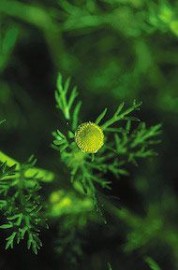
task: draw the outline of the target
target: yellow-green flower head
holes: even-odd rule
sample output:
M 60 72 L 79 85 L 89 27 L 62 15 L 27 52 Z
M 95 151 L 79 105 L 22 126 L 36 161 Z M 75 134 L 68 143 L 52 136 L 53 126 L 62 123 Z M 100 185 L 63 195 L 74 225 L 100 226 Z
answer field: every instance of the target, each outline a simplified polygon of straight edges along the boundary
M 83 152 L 88 153 L 95 153 L 103 146 L 104 142 L 104 135 L 102 130 L 97 124 L 90 122 L 86 122 L 88 123 L 82 123 L 78 128 L 75 134 L 75 140 L 78 146 Z

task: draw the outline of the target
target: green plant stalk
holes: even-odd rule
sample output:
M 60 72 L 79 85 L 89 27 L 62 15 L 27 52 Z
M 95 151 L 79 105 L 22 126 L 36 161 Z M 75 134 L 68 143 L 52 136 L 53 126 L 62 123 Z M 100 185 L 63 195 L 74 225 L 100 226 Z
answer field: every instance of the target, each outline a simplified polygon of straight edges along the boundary
M 24 172 L 24 176 L 27 177 L 33 177 L 35 174 L 41 181 L 46 182 L 51 182 L 53 181 L 55 176 L 53 172 L 43 169 L 35 167 L 33 168 L 28 169 Z M 20 169 L 20 163 L 7 155 L 1 151 L 0 152 L 0 162 L 5 163 L 10 167 L 16 165 L 16 170 L 19 171 Z M 9 176 L 7 177 L 10 178 L 14 178 L 14 176 Z M 15 176 L 16 178 L 17 176 L 17 175 Z
M 112 118 L 107 121 L 101 126 L 104 131 L 106 129 L 115 123 L 116 122 L 124 119 L 125 117 L 126 116 L 132 112 L 140 107 L 142 103 L 141 102 L 137 104 L 133 104 L 133 106 L 128 109 L 124 112 L 120 114 L 119 113 L 122 109 L 124 107 L 124 103 L 121 104 L 118 108 L 116 112 Z

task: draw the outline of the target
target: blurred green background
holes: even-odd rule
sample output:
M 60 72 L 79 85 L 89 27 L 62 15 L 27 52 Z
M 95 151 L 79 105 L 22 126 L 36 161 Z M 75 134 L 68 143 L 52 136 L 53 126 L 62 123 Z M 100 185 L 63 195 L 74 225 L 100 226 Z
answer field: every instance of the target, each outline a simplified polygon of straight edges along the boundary
M 25 161 L 32 153 L 36 156 L 40 166 L 54 171 L 59 167 L 55 152 L 51 149 L 52 131 L 65 125 L 55 107 L 54 92 L 57 74 L 59 70 L 65 77 L 72 76 L 72 82 L 78 86 L 80 97 L 83 101 L 82 119 L 93 120 L 106 106 L 113 112 L 119 103 L 123 101 L 128 105 L 135 99 L 143 101 L 142 109 L 139 113 L 139 118 L 149 124 L 163 123 L 162 143 L 156 149 L 159 154 L 156 158 L 140 162 L 138 167 L 130 168 L 131 176 L 112 180 L 112 190 L 106 194 L 111 203 L 115 205 L 116 216 L 112 216 L 107 209 L 103 209 L 107 220 L 107 224 L 98 224 L 89 226 L 84 232 L 78 232 L 83 242 L 83 253 L 79 258 L 79 265 L 70 267 L 66 262 L 71 250 L 76 247 L 68 247 L 67 251 L 60 255 L 54 251 L 54 244 L 56 240 L 56 227 L 42 234 L 43 247 L 38 256 L 28 253 L 22 245 L 11 251 L 4 251 L 4 237 L 1 231 L 1 242 L 0 269 L 4 270 L 27 269 L 93 269 L 102 270 L 109 269 L 109 261 L 113 270 L 137 270 L 158 269 L 149 267 L 144 258 L 149 256 L 157 262 L 162 270 L 178 270 L 178 216 L 177 212 L 178 176 L 178 146 L 178 2 L 161 0 L 54 0 L 18 1 L 0 0 L 0 119 L 7 119 L 1 130 L 1 150 L 21 161 Z M 128 209 L 130 216 L 125 219 L 120 212 L 119 208 Z

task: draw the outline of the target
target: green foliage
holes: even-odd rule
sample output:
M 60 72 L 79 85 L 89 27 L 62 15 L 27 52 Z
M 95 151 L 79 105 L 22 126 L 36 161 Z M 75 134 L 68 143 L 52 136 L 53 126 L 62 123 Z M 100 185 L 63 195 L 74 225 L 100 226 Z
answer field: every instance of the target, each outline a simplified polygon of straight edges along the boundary
M 1 40 L 0 51 L 0 72 L 2 72 L 4 70 L 8 63 L 9 59 L 17 41 L 18 36 L 19 32 L 19 30 L 17 26 L 7 26 L 4 30 L 3 27 L 1 25 L 2 22 L 0 22 L 1 31 L 1 35 L 0 40 Z
M 133 163 L 137 164 L 137 159 L 141 158 L 145 158 L 153 156 L 156 154 L 154 150 L 150 149 L 151 146 L 160 142 L 159 140 L 156 140 L 156 137 L 160 135 L 161 128 L 160 124 L 147 128 L 145 124 L 146 123 L 140 123 L 137 128 L 137 129 L 131 132 L 131 126 L 129 121 L 126 127 L 125 132 L 123 132 L 120 136 L 116 134 L 115 137 L 115 145 L 117 150 L 120 155 L 126 155 L 129 162 L 133 162 Z
M 138 215 L 138 217 L 132 215 L 132 213 L 128 213 L 126 209 L 125 214 L 125 222 L 128 222 L 128 225 L 132 227 L 132 231 L 129 232 L 127 236 L 127 241 L 125 244 L 125 251 L 130 252 L 134 251 L 132 250 L 137 250 L 142 247 L 149 246 L 150 243 L 159 239 L 160 237 L 161 231 L 163 227 L 163 220 L 161 216 L 156 212 L 155 214 L 154 207 L 150 207 L 150 209 L 148 209 L 148 213 L 147 216 L 141 219 Z M 127 221 L 127 217 L 130 217 L 131 222 L 129 222 L 129 218 Z M 124 220 L 122 216 L 120 218 Z
M 74 123 L 80 123 L 79 109 L 76 114 L 76 109 L 81 104 L 80 100 L 72 110 L 72 106 L 78 94 L 75 87 L 71 92 L 68 92 L 69 88 L 69 79 L 65 82 L 63 87 L 61 74 L 58 74 L 57 89 L 55 93 L 57 104 L 57 108 L 62 111 L 66 120 L 69 121 L 69 129 L 65 131 L 65 134 L 58 130 L 53 133 L 54 138 L 53 146 L 60 154 L 61 159 L 69 169 L 71 181 L 72 181 L 75 187 L 81 186 L 84 192 L 93 196 L 95 196 L 95 184 L 99 184 L 104 188 L 109 188 L 109 181 L 105 177 L 106 173 L 110 172 L 117 177 L 128 174 L 127 165 L 130 162 L 136 163 L 137 159 L 150 157 L 155 155 L 155 153 L 151 147 L 154 144 L 159 142 L 157 138 L 160 133 L 161 125 L 158 125 L 147 128 L 144 123 L 140 123 L 133 129 L 131 123 L 138 120 L 130 114 L 140 109 L 141 103 L 134 101 L 132 106 L 129 108 L 124 110 L 124 102 L 119 106 L 113 116 L 104 122 L 104 117 L 106 116 L 107 108 L 97 117 L 95 124 L 100 124 L 105 134 L 105 143 L 101 150 L 94 157 L 79 150 L 74 140 L 75 134 Z M 121 124 L 126 121 L 125 125 Z
M 107 115 L 107 108 L 97 117 L 95 123 L 100 125 L 105 135 L 105 142 L 103 147 L 94 156 L 83 152 L 79 149 L 75 141 L 75 131 L 81 120 L 79 115 L 81 102 L 76 100 L 78 93 L 75 86 L 70 92 L 70 78 L 63 85 L 61 73 L 57 80 L 57 88 L 55 95 L 57 107 L 63 114 L 65 119 L 68 123 L 69 129 L 63 133 L 58 130 L 53 133 L 54 137 L 53 146 L 60 153 L 61 161 L 65 164 L 69 171 L 69 178 L 73 185 L 73 192 L 68 192 L 68 196 L 63 190 L 55 191 L 50 195 L 49 202 L 48 216 L 52 218 L 57 218 L 63 220 L 63 228 L 59 234 L 60 244 L 58 244 L 58 253 L 65 252 L 71 241 L 78 241 L 77 234 L 77 230 L 82 230 L 86 227 L 89 220 L 93 220 L 94 216 L 91 214 L 98 201 L 97 196 L 97 186 L 99 185 L 103 188 L 109 188 L 109 182 L 106 177 L 106 173 L 110 172 L 116 177 L 128 174 L 127 164 L 131 162 L 136 163 L 137 159 L 150 157 L 155 154 L 151 147 L 158 142 L 156 138 L 160 133 L 160 125 L 153 126 L 148 129 L 144 123 L 136 124 L 140 121 L 130 114 L 140 109 L 141 103 L 134 102 L 130 108 L 125 109 L 124 103 L 120 104 L 115 113 L 109 118 L 104 120 Z M 19 244 L 22 239 L 27 239 L 27 247 L 32 249 L 36 255 L 42 244 L 39 237 L 40 229 L 43 225 L 47 228 L 43 205 L 39 193 L 41 186 L 41 182 L 51 182 L 54 178 L 54 174 L 43 169 L 35 167 L 36 161 L 32 156 L 26 164 L 21 164 L 0 151 L 1 168 L 0 169 L 1 174 L 0 177 L 1 211 L 6 221 L 0 227 L 0 228 L 11 232 L 7 238 L 6 249 L 13 248 L 15 243 Z M 80 256 L 82 251 L 81 246 L 79 241 L 70 255 L 74 264 L 76 256 Z M 72 226 L 76 228 L 71 232 Z M 129 243 L 133 242 L 129 239 Z
M 146 255 L 146 264 L 153 270 L 161 269 L 152 257 L 167 269 L 178 269 L 178 236 L 176 207 L 177 203 L 177 150 L 177 120 L 178 104 L 177 89 L 178 81 L 177 70 L 178 4 L 176 0 L 102 0 L 71 0 L 44 1 L 0 0 L 0 118 L 8 120 L 1 130 L 1 148 L 22 160 L 32 152 L 38 155 L 39 162 L 52 171 L 36 167 L 34 163 L 22 164 L 0 151 L 0 188 L 1 238 L 7 236 L 7 247 L 11 248 L 23 239 L 36 254 L 41 244 L 39 238 L 46 230 L 46 216 L 51 229 L 49 234 L 54 244 L 46 243 L 47 247 L 55 246 L 60 255 L 57 259 L 59 263 L 54 270 L 60 268 L 64 257 L 68 263 L 65 269 L 73 268 L 79 259 L 82 269 L 88 270 L 112 269 L 140 269 L 137 258 L 143 262 Z M 84 153 L 79 150 L 75 142 L 75 131 L 80 124 L 89 119 L 102 127 L 105 137 L 104 146 L 94 155 Z M 78 92 L 69 79 L 65 81 L 59 73 L 55 95 L 57 108 L 60 114 L 57 122 L 59 126 L 54 135 L 53 147 L 58 155 L 58 160 L 54 152 L 51 156 L 48 148 L 50 132 L 56 124 L 53 107 L 49 105 L 50 90 L 54 87 L 54 78 L 58 70 L 73 77 L 79 89 L 82 89 L 83 105 L 81 114 L 81 101 L 78 101 Z M 154 121 L 164 121 L 164 129 L 160 154 L 155 159 L 156 151 L 155 146 L 159 141 L 161 125 L 153 125 Z M 37 269 L 47 267 L 41 258 L 33 261 Z M 135 99 L 143 101 L 143 109 L 139 111 L 141 102 L 131 102 Z M 96 242 L 96 249 L 93 248 L 93 237 Z M 121 197 L 118 206 L 116 197 Z M 141 159 L 146 160 L 137 167 Z M 109 248 L 105 249 L 105 242 L 109 244 Z M 55 260 L 56 255 L 52 255 L 51 261 Z M 3 252 L 0 257 L 3 266 Z M 96 117 L 98 110 L 103 111 Z M 46 198 L 47 208 L 43 203 Z M 27 257 L 22 261 L 29 262 Z
M 40 189 L 39 180 L 36 174 L 26 177 L 24 172 L 34 167 L 35 163 L 34 159 L 30 158 L 28 162 L 24 164 L 21 164 L 19 168 L 15 165 L 9 167 L 6 163 L 1 163 L 0 172 L 0 210 L 3 215 L 5 219 L 5 223 L 0 226 L 1 229 L 9 230 L 10 234 L 6 239 L 6 249 L 13 248 L 15 243 L 19 244 L 22 239 L 27 239 L 27 245 L 28 249 L 32 249 L 36 255 L 42 244 L 39 237 L 40 227 L 43 226 L 47 227 L 46 220 L 43 214 L 42 205 L 42 201 L 38 193 Z
M 58 75 L 57 84 L 57 89 L 55 92 L 55 96 L 58 110 L 59 109 L 61 109 L 62 113 L 63 111 L 64 117 L 68 120 L 70 120 L 71 116 L 71 109 L 76 98 L 78 93 L 77 92 L 77 88 L 75 87 L 73 88 L 69 97 L 69 99 L 67 99 L 67 96 L 70 84 L 70 78 L 69 80 L 68 78 L 63 87 L 62 82 L 62 78 L 61 74 Z M 73 119 L 74 122 L 77 119 Z M 77 117 L 75 114 L 74 112 L 74 116 Z M 77 106 L 79 104 L 78 102 Z M 75 109 L 76 111 L 76 106 Z
M 55 243 L 55 248 L 58 254 L 64 255 L 64 253 L 69 266 L 70 265 L 73 267 L 77 265 L 77 261 L 80 259 L 83 254 L 83 242 L 81 238 L 80 240 L 79 234 L 84 233 L 87 227 L 88 223 L 95 220 L 96 218 L 94 214 L 94 207 L 93 202 L 90 198 L 86 197 L 79 193 L 69 191 L 60 189 L 51 193 L 49 200 L 50 207 L 49 210 L 49 216 L 59 223 L 58 226 L 58 234 L 56 238 L 57 239 Z
M 77 221 L 82 224 L 86 223 L 87 215 L 89 216 L 89 213 L 91 213 L 93 209 L 93 203 L 91 199 L 86 197 L 81 196 L 81 194 L 76 193 L 63 190 L 60 189 L 60 190 L 52 192 L 49 199 L 50 204 L 49 215 L 50 215 L 57 218 L 61 217 L 65 215 L 70 215 L 70 221 L 73 218 L 81 220 L 81 221 Z M 77 218 L 75 217 L 78 216 Z
M 147 263 L 151 270 L 161 270 L 161 268 L 159 266 L 152 258 L 148 257 L 145 259 L 146 264 Z

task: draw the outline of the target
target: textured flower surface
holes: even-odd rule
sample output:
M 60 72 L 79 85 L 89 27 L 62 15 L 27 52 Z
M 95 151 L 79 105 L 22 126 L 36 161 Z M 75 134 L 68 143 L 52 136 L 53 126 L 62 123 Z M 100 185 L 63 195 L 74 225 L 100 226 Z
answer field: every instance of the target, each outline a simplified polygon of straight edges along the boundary
M 95 153 L 103 146 L 104 142 L 104 135 L 102 130 L 99 126 L 94 123 L 90 122 L 88 122 L 80 125 L 77 130 L 75 136 L 75 140 L 78 146 L 83 152 L 88 153 Z

